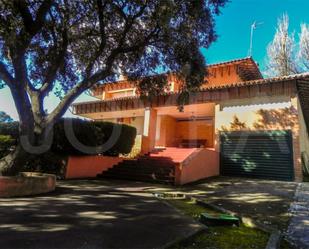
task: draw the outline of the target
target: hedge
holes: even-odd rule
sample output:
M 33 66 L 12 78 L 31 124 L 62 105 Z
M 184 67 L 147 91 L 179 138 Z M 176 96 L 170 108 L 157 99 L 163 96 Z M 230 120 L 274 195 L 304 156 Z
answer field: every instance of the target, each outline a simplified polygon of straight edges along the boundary
M 74 134 L 77 140 L 82 144 L 91 147 L 96 147 L 106 143 L 113 132 L 113 129 L 120 132 L 116 138 L 118 138 L 108 150 L 100 153 L 104 155 L 117 156 L 120 154 L 126 154 L 130 153 L 135 141 L 136 133 L 136 128 L 123 124 L 117 124 L 109 122 L 89 121 L 74 118 L 68 119 L 63 118 L 54 125 L 53 143 L 51 148 L 51 152 L 63 155 L 84 155 L 88 153 L 80 151 L 71 144 L 66 135 L 64 127 L 64 123 L 67 122 L 71 123 Z M 0 135 L 4 135 L 9 136 L 14 139 L 18 139 L 18 122 L 11 123 L 0 123 Z M 90 154 L 99 154 L 99 152 L 94 152 Z
M 113 147 L 108 151 L 104 154 L 109 154 L 109 153 L 117 155 L 118 154 L 126 154 L 130 153 L 134 144 L 137 132 L 135 127 L 123 124 L 117 124 L 109 122 L 94 122 L 95 126 L 100 130 L 99 133 L 103 135 L 102 139 L 99 141 L 102 143 L 101 141 L 105 142 L 109 138 L 113 131 L 113 129 L 119 130 L 120 132 L 119 137 L 115 136 L 118 138 L 115 142 Z
M 87 121 L 79 119 L 61 119 L 54 127 L 54 141 L 52 147 L 52 151 L 58 153 L 62 154 L 75 155 L 83 155 L 88 153 L 80 151 L 71 144 L 67 137 L 65 133 L 64 126 L 64 121 L 70 121 L 72 124 L 72 128 L 76 137 L 78 141 L 84 145 L 91 147 L 96 147 L 105 144 L 109 140 L 114 128 L 116 131 L 120 131 L 119 137 L 114 141 L 112 146 L 106 151 L 99 153 L 105 155 L 113 156 L 117 156 L 120 154 L 126 154 L 130 153 L 135 141 L 136 133 L 136 128 L 123 124 L 117 124 L 109 122 Z M 94 152 L 93 154 L 100 154 Z

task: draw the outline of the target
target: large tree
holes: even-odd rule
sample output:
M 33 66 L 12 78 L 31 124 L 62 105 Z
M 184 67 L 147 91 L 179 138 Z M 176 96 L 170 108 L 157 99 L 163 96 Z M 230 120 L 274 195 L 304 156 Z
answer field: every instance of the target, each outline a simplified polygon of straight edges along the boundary
M 214 16 L 218 15 L 227 0 L 68 0 L 0 0 L 0 84 L 8 86 L 11 91 L 19 117 L 20 127 L 21 145 L 17 147 L 16 151 L 0 161 L 0 174 L 15 174 L 20 170 L 29 152 L 39 153 L 42 149 L 41 145 L 46 143 L 45 136 L 54 123 L 64 114 L 72 102 L 84 91 L 96 85 L 115 79 L 119 68 L 130 77 L 138 77 L 151 74 L 162 68 L 166 71 L 178 71 L 183 78 L 185 83 L 182 88 L 182 93 L 187 93 L 201 84 L 205 75 L 204 59 L 200 52 L 199 47 L 208 47 L 216 38 L 214 27 Z M 44 99 L 53 91 L 61 97 L 61 102 L 52 112 L 46 113 L 44 106 Z M 150 85 L 158 87 L 160 80 L 154 80 Z
M 302 67 L 305 71 L 309 71 L 309 25 L 307 24 L 302 24 L 301 27 L 301 32 L 299 36 L 300 37 L 299 46 L 299 51 L 300 67 Z
M 281 18 L 278 19 L 278 25 L 273 41 L 268 45 L 267 52 L 267 71 L 266 73 L 270 76 L 284 76 L 297 73 L 299 70 L 297 63 L 295 49 L 296 45 L 294 39 L 294 34 L 291 35 L 289 32 L 289 18 L 287 14 L 283 14 Z

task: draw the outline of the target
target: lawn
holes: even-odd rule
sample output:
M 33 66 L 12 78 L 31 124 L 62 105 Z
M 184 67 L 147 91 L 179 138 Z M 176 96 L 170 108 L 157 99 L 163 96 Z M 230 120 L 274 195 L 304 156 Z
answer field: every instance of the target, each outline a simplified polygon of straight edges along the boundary
M 175 193 L 175 192 L 193 196 L 218 206 L 237 213 L 243 216 L 251 218 L 265 225 L 281 230 L 282 232 L 286 231 L 290 218 L 289 208 L 293 200 L 297 184 L 293 182 L 285 182 L 264 180 L 230 177 L 224 177 L 220 176 L 184 186 L 176 187 L 168 187 L 148 188 L 147 191 L 156 192 Z M 255 232 L 245 227 L 240 227 L 239 229 L 233 230 L 226 230 L 223 228 L 211 228 L 208 235 L 201 234 L 194 238 L 178 245 L 172 248 L 225 248 L 222 244 L 217 244 L 225 241 L 229 241 L 229 243 L 233 243 L 235 237 L 237 238 L 235 243 L 243 239 L 239 246 L 226 248 L 246 248 L 241 245 L 249 245 L 251 240 L 256 241 L 255 245 L 259 246 L 259 243 L 266 243 L 262 240 L 256 239 Z M 199 215 L 204 209 L 198 206 L 173 200 L 170 204 L 181 210 L 185 214 L 197 219 Z M 281 249 L 293 248 L 288 243 L 282 241 Z M 216 240 L 216 247 L 211 244 L 209 240 Z M 250 236 L 240 236 L 245 232 Z M 247 248 L 257 248 L 248 246 Z M 221 239 L 217 239 L 219 235 Z
M 297 183 L 293 182 L 285 182 L 253 179 L 230 177 L 223 177 L 221 176 L 176 188 L 173 187 L 157 188 L 148 189 L 148 191 L 157 192 L 155 191 L 172 192 L 178 191 L 177 192 L 193 196 L 231 211 L 235 212 L 244 216 L 252 218 L 259 222 L 285 232 L 290 218 L 289 208 L 293 201 Z
M 188 248 L 205 249 L 209 248 L 214 249 L 223 249 L 240 248 L 247 249 L 251 248 L 254 249 L 265 248 L 269 237 L 269 234 L 256 229 L 250 228 L 242 224 L 238 227 L 232 226 L 220 226 L 210 227 L 206 232 L 200 233 L 187 240 L 176 244 L 170 247 L 170 249 L 183 249 Z M 213 210 L 197 205 L 194 201 L 182 200 L 167 200 L 169 204 L 173 205 L 175 207 L 185 214 L 190 216 L 197 220 L 198 220 L 201 213 L 206 212 L 212 214 L 216 214 L 217 212 Z

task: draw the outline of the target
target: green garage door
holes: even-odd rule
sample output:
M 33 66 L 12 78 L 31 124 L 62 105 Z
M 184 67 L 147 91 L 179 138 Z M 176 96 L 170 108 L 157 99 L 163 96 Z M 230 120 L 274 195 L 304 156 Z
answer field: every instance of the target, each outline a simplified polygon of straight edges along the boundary
M 221 140 L 221 145 L 220 174 L 228 176 L 241 176 L 257 178 L 290 181 L 294 180 L 293 161 L 292 135 L 290 131 L 265 131 L 261 132 L 245 131 L 239 132 L 221 132 L 220 136 Z

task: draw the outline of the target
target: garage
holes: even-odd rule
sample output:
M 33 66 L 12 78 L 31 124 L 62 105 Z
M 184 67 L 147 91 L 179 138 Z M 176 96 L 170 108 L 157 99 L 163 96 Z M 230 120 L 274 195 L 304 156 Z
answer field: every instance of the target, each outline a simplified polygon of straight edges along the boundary
M 290 130 L 279 130 L 277 131 L 245 131 L 223 132 L 220 133 L 221 148 L 220 165 L 220 171 L 221 175 L 230 176 L 240 176 L 264 179 L 280 180 L 285 181 L 294 181 L 293 158 L 292 135 Z

